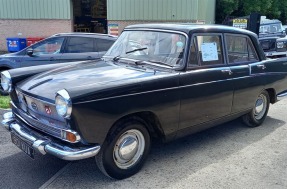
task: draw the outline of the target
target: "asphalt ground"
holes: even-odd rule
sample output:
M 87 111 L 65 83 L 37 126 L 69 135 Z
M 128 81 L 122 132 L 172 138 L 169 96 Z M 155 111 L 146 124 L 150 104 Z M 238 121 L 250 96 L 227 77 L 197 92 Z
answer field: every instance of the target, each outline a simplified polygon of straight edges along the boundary
M 267 118 L 262 126 L 255 128 L 248 128 L 238 120 L 233 121 L 184 138 L 167 144 L 162 144 L 158 142 L 154 142 L 148 159 L 142 170 L 137 174 L 127 179 L 119 181 L 107 178 L 100 172 L 96 166 L 93 158 L 74 162 L 68 162 L 57 159 L 51 156 L 39 156 L 32 160 L 11 143 L 10 134 L 2 126 L 0 129 L 0 188 L 46 188 L 50 189 L 55 188 L 103 188 L 107 189 L 122 188 L 126 189 L 133 188 L 207 188 L 226 188 L 230 189 L 247 188 L 258 188 L 287 189 L 287 118 L 286 114 L 287 108 L 287 100 L 283 100 L 270 106 L 270 110 Z

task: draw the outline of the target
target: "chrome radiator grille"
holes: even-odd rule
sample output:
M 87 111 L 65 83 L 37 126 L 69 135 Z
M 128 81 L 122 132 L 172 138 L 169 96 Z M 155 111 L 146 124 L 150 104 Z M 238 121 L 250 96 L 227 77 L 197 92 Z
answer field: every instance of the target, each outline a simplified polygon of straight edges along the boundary
M 267 51 L 270 50 L 268 51 L 272 50 L 276 50 L 276 40 L 260 40 L 260 43 L 264 51 L 265 50 Z
M 29 116 L 21 111 L 18 112 L 20 117 L 17 118 L 23 119 L 25 119 L 21 121 L 24 121 L 28 123 L 28 124 L 34 128 L 58 138 L 61 138 L 61 130 L 60 128 L 48 126 L 42 123 L 34 118 L 30 116 Z
M 69 127 L 64 119 L 58 115 L 56 110 L 55 105 L 37 99 L 33 97 L 28 96 L 22 93 L 21 93 L 24 97 L 24 102 L 20 103 L 18 106 L 22 108 L 14 107 L 14 111 L 18 117 L 20 119 L 25 122 L 32 127 L 46 133 L 58 138 L 61 138 L 61 131 L 64 129 L 69 129 Z M 20 94 L 18 90 L 18 95 Z M 47 109 L 49 110 L 47 114 Z
M 34 112 L 43 116 L 49 116 L 49 118 L 52 118 L 60 121 L 64 121 L 64 118 L 60 117 L 57 113 L 55 105 L 43 102 L 44 101 L 40 101 L 34 98 L 30 97 L 26 95 L 24 95 L 27 103 L 28 109 L 30 112 Z M 51 114 L 48 115 L 45 109 L 45 107 L 49 107 L 51 110 Z M 37 110 L 35 110 L 32 106 L 32 104 L 35 104 L 37 108 Z

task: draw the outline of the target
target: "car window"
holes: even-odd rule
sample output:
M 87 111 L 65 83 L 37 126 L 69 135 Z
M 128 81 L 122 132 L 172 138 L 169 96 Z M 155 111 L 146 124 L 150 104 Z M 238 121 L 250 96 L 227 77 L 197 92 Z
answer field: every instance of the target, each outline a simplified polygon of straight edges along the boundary
M 94 47 L 93 38 L 79 37 L 71 37 L 68 41 L 67 43 L 65 52 L 68 53 L 77 53 L 92 52 L 94 51 Z
M 198 66 L 197 54 L 196 45 L 196 41 L 195 39 L 197 38 L 194 38 L 192 44 L 191 49 L 190 47 L 189 60 L 189 66 Z
M 61 48 L 64 40 L 64 37 L 59 37 L 55 38 L 50 38 L 43 41 L 33 46 L 32 45 L 33 50 L 33 54 L 35 55 L 50 54 L 56 54 L 60 53 Z
M 255 62 L 259 60 L 254 47 L 251 41 L 248 36 L 242 36 L 226 34 L 226 44 L 228 56 L 228 62 L 231 63 L 250 62 Z
M 199 36 L 201 35 L 196 36 L 196 40 L 198 49 L 199 56 L 199 64 L 202 66 L 211 65 L 215 65 L 224 64 L 224 62 L 222 50 L 222 39 L 221 35 L 217 35 L 216 34 L 212 35 L 205 35 Z
M 95 39 L 95 44 L 96 50 L 97 52 L 106 51 L 110 48 L 115 41 L 111 40 L 103 39 Z
M 183 34 L 175 32 L 151 31 L 140 30 L 138 31 L 124 31 L 117 40 L 108 51 L 105 56 L 109 58 L 112 57 L 119 57 L 123 59 L 126 58 L 130 59 L 139 60 L 142 62 L 149 62 L 155 65 L 165 65 L 176 68 L 182 67 L 184 64 L 184 54 L 186 43 L 186 36 Z

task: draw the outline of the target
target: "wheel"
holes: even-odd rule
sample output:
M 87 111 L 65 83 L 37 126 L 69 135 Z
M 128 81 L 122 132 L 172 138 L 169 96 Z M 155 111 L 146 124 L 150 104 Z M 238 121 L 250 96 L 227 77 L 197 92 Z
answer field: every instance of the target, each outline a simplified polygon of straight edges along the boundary
M 258 96 L 255 102 L 254 107 L 249 113 L 243 116 L 242 117 L 243 122 L 248 126 L 251 127 L 256 127 L 261 125 L 265 119 L 267 115 L 269 108 L 270 100 L 269 95 L 267 91 L 262 91 Z
M 99 153 L 96 157 L 96 161 L 97 165 L 102 172 L 106 175 L 112 178 L 117 179 L 123 179 L 129 177 L 133 175 L 139 171 L 143 165 L 148 155 L 149 150 L 150 146 L 150 136 L 147 130 L 143 121 L 139 119 L 132 119 L 116 124 L 111 133 L 108 136 L 101 149 Z

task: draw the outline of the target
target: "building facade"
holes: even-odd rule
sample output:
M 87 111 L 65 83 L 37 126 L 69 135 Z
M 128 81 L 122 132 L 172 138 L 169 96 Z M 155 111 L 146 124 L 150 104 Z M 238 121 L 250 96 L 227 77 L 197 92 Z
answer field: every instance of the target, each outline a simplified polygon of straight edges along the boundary
M 6 42 L 6 37 L 46 37 L 56 33 L 64 32 L 68 32 L 72 31 L 72 27 L 73 21 L 72 22 L 71 0 L 1 0 L 0 3 L 0 51 L 7 51 Z
M 216 0 L 137 0 L 108 0 L 107 3 L 108 10 L 107 15 L 108 22 L 113 28 L 118 27 L 119 34 L 127 25 L 133 24 L 146 23 L 160 23 L 165 22 L 172 23 L 185 22 L 194 23 L 211 24 L 215 23 L 215 8 Z
M 103 33 L 120 34 L 124 27 L 131 24 L 145 23 L 150 22 L 159 23 L 166 22 L 173 23 L 180 22 L 203 23 L 214 23 L 215 19 L 215 6 L 216 0 L 0 0 L 0 51 L 7 51 L 6 38 L 11 37 L 47 37 L 56 33 L 71 32 L 92 32 Z

